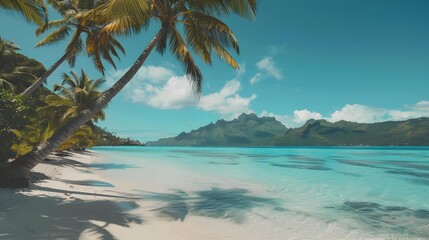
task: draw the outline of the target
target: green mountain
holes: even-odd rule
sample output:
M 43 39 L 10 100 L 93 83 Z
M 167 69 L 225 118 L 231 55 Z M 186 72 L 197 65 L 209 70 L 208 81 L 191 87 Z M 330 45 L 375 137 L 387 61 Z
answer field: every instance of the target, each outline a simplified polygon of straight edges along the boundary
M 188 133 L 183 132 L 176 137 L 163 139 L 153 142 L 148 142 L 147 145 L 154 146 L 342 146 L 365 145 L 377 146 L 400 145 L 404 145 L 425 146 L 429 145 L 429 118 L 412 119 L 404 121 L 391 121 L 378 123 L 366 124 L 343 121 L 332 123 L 325 120 L 310 120 L 301 127 L 292 129 L 288 129 L 274 118 L 270 117 L 258 117 L 254 114 L 242 114 L 238 118 L 231 121 L 220 120 L 216 122 Z
M 216 122 L 192 131 L 188 133 L 183 132 L 176 137 L 161 139 L 155 142 L 147 142 L 146 145 L 157 146 L 258 146 L 273 145 L 275 137 L 279 137 L 285 134 L 288 129 L 273 117 L 258 117 L 254 114 L 241 114 L 238 118 L 231 121 L 220 120 Z

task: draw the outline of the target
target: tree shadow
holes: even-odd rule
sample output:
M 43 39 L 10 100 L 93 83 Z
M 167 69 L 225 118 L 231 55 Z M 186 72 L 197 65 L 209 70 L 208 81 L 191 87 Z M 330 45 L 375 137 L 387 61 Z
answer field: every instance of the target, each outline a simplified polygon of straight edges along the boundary
M 244 222 L 246 213 L 257 207 L 268 206 L 277 206 L 275 199 L 256 196 L 252 196 L 248 190 L 235 188 L 236 189 L 228 189 L 212 188 L 209 190 L 197 191 L 195 201 L 191 208 L 191 213 L 195 215 L 216 218 L 225 218 L 237 223 L 241 223 Z
M 189 206 L 187 202 L 189 198 L 188 194 L 185 191 L 175 190 L 174 193 L 150 193 L 145 196 L 146 200 L 147 199 L 164 202 L 166 204 L 159 208 L 154 209 L 150 210 L 157 213 L 159 217 L 165 218 L 165 219 L 174 221 L 179 220 L 183 222 L 189 213 Z
M 46 164 L 57 166 L 63 166 L 85 168 L 91 168 L 97 170 L 101 170 L 114 169 L 123 170 L 133 168 L 141 168 L 139 167 L 131 164 L 111 163 L 95 163 L 87 164 L 65 157 L 59 158 L 52 156 L 51 156 L 43 161 L 43 163 Z
M 280 206 L 276 199 L 257 196 L 252 195 L 248 190 L 238 188 L 230 189 L 210 188 L 212 189 L 187 193 L 176 189 L 173 193 L 145 193 L 143 198 L 165 203 L 163 206 L 159 208 L 152 209 L 152 211 L 157 212 L 158 216 L 174 221 L 178 220 L 183 221 L 189 215 L 226 219 L 230 220 L 236 223 L 243 223 L 245 220 L 246 213 L 251 212 L 254 208 L 267 206 L 275 210 Z
M 107 170 L 114 169 L 123 170 L 133 168 L 140 168 L 135 165 L 128 164 L 110 163 L 96 163 L 92 164 L 89 164 L 85 166 L 96 170 Z
M 107 225 L 113 224 L 128 228 L 132 224 L 143 224 L 144 220 L 137 216 L 130 214 L 121 208 L 121 204 L 138 207 L 138 205 L 131 201 L 116 202 L 108 200 L 103 200 L 93 201 L 77 199 L 66 199 L 59 197 L 45 196 L 47 195 L 29 196 L 20 191 L 0 190 L 0 239 L 33 239 L 37 240 L 52 239 L 78 239 L 83 232 L 88 232 L 95 235 L 100 239 L 116 239 L 106 228 Z
M 423 209 L 414 209 L 402 206 L 387 206 L 373 202 L 359 202 L 345 201 L 339 208 L 339 210 L 349 213 L 355 219 L 375 229 L 388 229 L 396 232 L 409 234 L 420 237 L 429 238 L 429 210 Z
M 69 184 L 85 186 L 106 187 L 116 187 L 112 184 L 104 181 L 94 180 L 59 180 L 62 182 Z
M 62 193 L 66 195 L 70 195 L 70 194 L 87 196 L 100 197 L 104 197 L 120 199 L 140 200 L 141 199 L 139 196 L 132 194 L 113 191 L 109 191 L 115 194 L 106 194 L 89 192 L 60 189 L 47 187 L 37 185 L 33 185 L 31 189 L 26 190 L 22 190 L 22 192 L 36 190 L 47 192 L 56 193 Z

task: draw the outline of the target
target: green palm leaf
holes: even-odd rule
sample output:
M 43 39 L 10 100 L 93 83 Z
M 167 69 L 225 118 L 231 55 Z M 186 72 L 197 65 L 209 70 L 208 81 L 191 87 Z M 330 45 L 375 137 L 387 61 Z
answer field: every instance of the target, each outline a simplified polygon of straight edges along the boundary
M 27 21 L 36 23 L 41 26 L 47 23 L 48 19 L 48 15 L 46 7 L 42 0 L 0 0 L 0 8 L 14 11 L 19 12 L 24 16 Z

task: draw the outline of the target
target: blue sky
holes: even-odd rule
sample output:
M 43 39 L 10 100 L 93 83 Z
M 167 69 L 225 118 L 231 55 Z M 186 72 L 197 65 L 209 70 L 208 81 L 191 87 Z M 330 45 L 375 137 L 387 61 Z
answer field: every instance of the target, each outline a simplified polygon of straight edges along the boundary
M 361 122 L 372 122 L 413 118 L 429 115 L 429 1 L 425 0 L 324 0 L 260 0 L 256 22 L 233 17 L 222 18 L 234 31 L 240 43 L 241 54 L 235 57 L 242 67 L 237 72 L 220 61 L 215 61 L 211 67 L 199 62 L 205 79 L 203 93 L 199 102 L 193 96 L 180 63 L 169 55 L 162 56 L 153 52 L 138 75 L 130 84 L 107 108 L 107 119 L 98 124 L 123 136 L 127 136 L 144 141 L 167 137 L 202 126 L 222 118 L 231 119 L 243 112 L 253 112 L 261 116 L 275 116 L 288 127 L 298 127 L 311 118 L 324 118 L 331 121 L 345 120 Z M 47 67 L 62 56 L 66 43 L 35 49 L 34 45 L 39 39 L 33 34 L 35 26 L 27 23 L 17 15 L 2 11 L 0 17 L 0 36 L 14 42 L 21 48 L 21 52 L 42 62 Z M 149 30 L 138 35 L 120 39 L 127 52 L 118 63 L 118 69 L 109 68 L 105 77 L 112 84 L 133 62 L 156 32 L 158 27 L 155 23 Z M 85 69 L 93 79 L 103 77 L 94 68 L 90 60 L 82 55 L 78 60 L 75 70 Z M 49 80 L 49 85 L 61 81 L 61 73 L 69 71 L 69 66 L 63 65 Z M 52 13 L 50 18 L 54 19 L 59 16 Z

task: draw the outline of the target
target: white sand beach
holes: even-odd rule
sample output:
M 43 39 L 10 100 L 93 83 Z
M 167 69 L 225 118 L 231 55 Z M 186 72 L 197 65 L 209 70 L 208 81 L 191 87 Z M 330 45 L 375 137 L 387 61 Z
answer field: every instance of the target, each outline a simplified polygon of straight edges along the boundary
M 89 166 L 96 159 L 90 151 L 82 153 L 70 153 L 70 156 L 52 156 L 34 169 L 32 182 L 29 189 L 0 189 L 0 239 L 157 239 L 161 240 L 210 239 L 267 239 L 266 226 L 261 225 L 258 220 L 249 222 L 245 225 L 234 223 L 228 220 L 196 216 L 187 216 L 186 221 L 178 214 L 176 219 L 163 215 L 159 210 L 161 206 L 149 199 L 145 199 L 125 183 L 113 182 L 100 176 L 100 170 Z M 149 190 L 151 183 L 147 183 Z
M 64 156 L 52 156 L 34 169 L 30 189 L 0 189 L 0 239 L 33 239 L 37 240 L 54 239 L 120 239 L 183 240 L 198 239 L 219 240 L 312 239 L 391 239 L 391 233 L 384 234 L 345 219 L 322 219 L 319 214 L 311 214 L 307 211 L 287 208 L 273 201 L 273 193 L 257 184 L 249 182 L 240 182 L 236 179 L 213 177 L 207 174 L 192 173 L 180 168 L 168 168 L 155 160 L 145 162 L 144 167 L 133 167 L 126 162 L 106 162 L 103 156 L 90 151 L 79 153 L 68 153 Z M 413 230 L 422 236 L 427 235 L 427 227 L 423 226 Z M 424 220 L 410 217 L 417 224 L 422 224 Z M 413 236 L 409 239 L 425 239 Z M 304 205 L 310 208 L 310 201 Z M 119 169 L 126 166 L 130 169 Z

